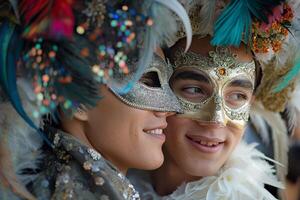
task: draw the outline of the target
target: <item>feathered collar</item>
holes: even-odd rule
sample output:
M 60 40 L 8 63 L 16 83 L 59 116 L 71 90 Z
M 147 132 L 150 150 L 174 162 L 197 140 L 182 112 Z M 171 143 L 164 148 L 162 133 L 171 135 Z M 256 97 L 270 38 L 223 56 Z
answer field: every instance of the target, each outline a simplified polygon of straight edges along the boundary
M 281 183 L 277 181 L 277 179 L 274 175 L 274 168 L 265 160 L 270 160 L 262 153 L 255 149 L 256 144 L 249 145 L 241 142 L 234 151 L 231 156 L 225 164 L 219 171 L 216 176 L 209 176 L 197 181 L 182 184 L 180 187 L 171 194 L 167 196 L 161 197 L 156 194 L 149 182 L 144 180 L 140 181 L 139 178 L 134 177 L 134 182 L 138 184 L 137 187 L 142 195 L 142 199 L 151 199 L 156 200 L 160 199 L 165 200 L 195 200 L 193 199 L 202 200 L 214 200 L 218 199 L 227 200 L 273 200 L 277 199 L 264 188 L 264 183 L 279 188 L 283 187 Z

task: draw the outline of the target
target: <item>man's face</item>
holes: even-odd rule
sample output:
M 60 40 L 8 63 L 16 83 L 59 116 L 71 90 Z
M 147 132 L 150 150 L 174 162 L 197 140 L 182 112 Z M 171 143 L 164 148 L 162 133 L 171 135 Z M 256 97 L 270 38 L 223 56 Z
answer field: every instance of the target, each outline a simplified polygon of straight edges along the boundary
M 230 59 L 225 58 L 224 66 L 210 61 L 205 61 L 204 57 L 215 56 L 220 61 L 220 56 L 216 56 L 210 53 L 213 48 L 208 44 L 208 40 L 196 38 L 196 44 L 200 39 L 200 44 L 191 47 L 192 54 L 199 54 L 199 67 L 196 62 L 188 63 L 190 56 L 186 56 L 184 61 L 180 66 L 175 66 L 175 71 L 171 79 L 170 84 L 174 92 L 181 101 L 185 111 L 184 115 L 171 116 L 167 119 L 168 126 L 165 132 L 167 138 L 165 143 L 164 150 L 167 162 L 170 161 L 177 165 L 180 170 L 189 175 L 199 177 L 213 175 L 221 168 L 239 142 L 243 134 L 249 112 L 254 85 L 254 66 L 251 55 L 247 55 L 245 48 L 230 49 L 236 55 L 235 59 L 239 64 L 237 65 L 230 65 Z M 241 63 L 245 63 L 246 70 L 240 70 Z M 177 57 L 173 54 L 172 58 L 176 65 L 176 61 Z

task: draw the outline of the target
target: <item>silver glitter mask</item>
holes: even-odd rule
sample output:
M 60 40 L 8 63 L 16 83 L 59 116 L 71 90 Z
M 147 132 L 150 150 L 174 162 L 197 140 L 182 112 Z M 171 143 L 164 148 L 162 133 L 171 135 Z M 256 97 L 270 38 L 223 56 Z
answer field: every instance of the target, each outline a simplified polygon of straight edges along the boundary
M 236 58 L 237 56 L 232 54 L 229 48 L 217 47 L 215 51 L 210 51 L 208 56 L 201 55 L 190 51 L 186 53 L 181 49 L 176 50 L 173 60 L 175 70 L 170 83 L 173 90 L 176 94 L 182 107 L 184 113 L 183 116 L 202 121 L 218 123 L 225 125 L 230 121 L 239 127 L 243 127 L 246 123 L 248 121 L 250 109 L 250 102 L 254 88 L 255 76 L 255 62 L 239 62 Z M 228 98 L 226 93 L 239 84 L 247 85 L 248 96 L 241 96 L 243 97 L 240 103 L 236 105 L 230 104 L 231 96 Z M 203 85 L 197 85 L 197 87 L 191 89 L 197 89 L 199 96 L 188 96 L 193 93 L 186 93 L 188 86 L 180 85 L 180 80 L 185 81 L 188 79 L 187 71 L 194 72 L 195 76 L 195 80 L 205 80 Z M 197 84 L 197 81 L 195 82 L 190 82 L 190 84 Z M 236 97 L 234 92 L 232 96 Z
M 152 62 L 146 70 L 144 74 L 151 73 L 155 74 L 158 79 L 158 86 L 153 87 L 145 84 L 140 81 L 136 83 L 128 93 L 124 94 L 119 94 L 111 89 L 116 96 L 122 101 L 128 105 L 135 108 L 149 110 L 167 112 L 177 112 L 182 113 L 181 107 L 179 102 L 177 98 L 172 91 L 169 85 L 169 80 L 171 76 L 173 71 L 171 65 L 167 63 L 158 55 L 154 55 Z M 126 76 L 125 79 L 130 79 L 130 76 Z M 124 77 L 119 77 L 120 79 L 124 80 Z M 131 64 L 136 64 L 135 62 Z

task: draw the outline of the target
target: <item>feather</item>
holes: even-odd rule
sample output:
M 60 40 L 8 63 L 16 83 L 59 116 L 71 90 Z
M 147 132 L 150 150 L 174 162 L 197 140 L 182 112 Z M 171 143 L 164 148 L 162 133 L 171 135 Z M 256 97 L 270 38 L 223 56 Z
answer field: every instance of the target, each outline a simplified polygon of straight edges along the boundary
M 289 135 L 292 135 L 295 129 L 295 128 L 297 125 L 299 118 L 298 120 L 299 114 L 299 110 L 296 109 L 293 104 L 292 104 L 288 102 L 286 106 L 286 108 L 283 114 L 284 114 L 284 115 L 286 122 Z
M 279 113 L 272 112 L 265 109 L 264 108 L 259 102 L 255 102 L 252 106 L 253 112 L 257 113 L 267 122 L 271 129 L 272 133 L 273 144 L 274 154 L 274 160 L 281 163 L 284 167 L 278 166 L 276 166 L 276 172 L 278 177 L 280 181 L 284 182 L 287 171 L 287 167 L 286 169 L 287 164 L 288 142 L 288 138 L 287 129 L 285 123 L 281 117 Z
M 4 186 L 3 190 L 0 195 L 1 199 L 5 199 L 4 195 L 8 194 L 7 193 L 11 192 L 8 199 L 11 199 L 11 195 L 16 195 L 30 200 L 34 200 L 35 199 L 32 194 L 31 194 L 27 191 L 22 183 L 19 182 L 17 178 L 13 167 L 12 160 L 11 161 L 12 156 L 6 145 L 7 139 L 3 137 L 8 134 L 7 132 L 4 136 L 3 132 L 1 135 L 0 142 L 0 185 Z M 13 192 L 14 194 L 11 193 Z
M 16 110 L 25 121 L 33 128 L 38 131 L 47 143 L 51 146 L 51 144 L 46 138 L 43 133 L 40 132 L 37 126 L 27 114 L 23 107 L 18 91 L 16 77 L 16 68 L 15 63 L 16 65 L 19 54 L 20 50 L 22 47 L 22 43 L 18 34 L 15 29 L 15 25 L 12 25 L 6 21 L 1 24 L 0 31 L 0 35 L 4 37 L 0 37 L 0 50 L 1 54 L 0 61 L 0 84 L 11 103 Z
M 20 8 L 22 16 L 24 16 L 25 25 L 27 26 L 24 32 L 24 37 L 29 38 L 34 38 L 38 36 L 41 36 L 52 39 L 59 39 L 63 37 L 71 38 L 73 34 L 74 26 L 75 21 L 72 9 L 73 1 L 71 0 L 37 0 L 39 1 L 33 0 L 22 0 L 20 4 Z
M 290 71 L 289 69 L 289 72 L 281 79 L 280 83 L 274 90 L 275 93 L 277 93 L 281 91 L 288 86 L 291 81 L 296 77 L 299 76 L 300 66 L 300 58 L 299 55 L 297 60 L 296 60 L 294 65 Z
M 9 133 L 9 145 L 10 149 L 13 149 L 12 154 L 14 168 L 18 175 L 19 180 L 25 185 L 36 177 L 33 175 L 23 175 L 22 172 L 23 169 L 30 169 L 34 170 L 39 169 L 36 162 L 43 157 L 41 157 L 41 148 L 44 143 L 43 138 L 39 137 L 35 130 L 28 126 L 16 112 L 11 109 L 12 111 L 8 112 L 7 117 L 7 121 L 10 122 L 8 127 Z M 35 99 L 32 99 L 33 92 L 30 87 L 30 83 L 23 79 L 19 79 L 17 83 L 21 98 L 23 99 L 24 108 L 27 113 L 31 113 L 32 110 L 36 109 Z M 39 124 L 40 120 L 39 118 L 30 117 L 34 120 L 35 124 Z
M 270 165 L 265 161 L 269 159 L 272 163 L 272 160 L 268 158 L 262 153 L 255 149 L 256 144 L 247 145 L 242 142 L 236 148 L 226 163 L 221 172 L 218 182 L 212 184 L 208 192 L 206 199 L 210 200 L 217 199 L 218 194 L 227 195 L 228 199 L 260 199 L 277 200 L 265 188 L 264 190 L 263 184 L 271 185 L 278 188 L 283 188 L 283 184 L 276 180 L 276 178 L 273 174 L 274 170 L 271 165 Z M 232 180 L 228 181 L 221 181 L 227 178 L 224 177 L 231 177 Z M 229 189 L 230 186 L 234 188 Z M 242 185 L 239 181 L 243 182 Z
M 17 3 L 18 4 L 17 0 L 1 0 L 0 3 L 0 21 L 3 18 L 7 18 L 11 21 L 15 23 L 19 23 L 19 18 L 18 7 Z
M 251 24 L 251 15 L 250 11 L 247 6 L 247 0 L 233 0 L 224 10 L 221 14 L 216 22 L 214 30 L 214 36 L 211 42 L 212 45 L 216 46 L 225 45 L 225 46 L 230 45 L 239 46 L 242 39 L 243 34 L 246 41 L 249 40 Z
M 181 20 L 184 26 L 186 34 L 186 46 L 185 50 L 186 52 L 189 48 L 191 44 L 192 38 L 192 30 L 188 15 L 183 7 L 179 4 L 177 0 L 173 0 L 167 2 L 163 0 L 155 0 L 159 3 L 160 3 L 165 6 L 171 11 L 172 11 L 177 14 L 177 15 Z M 176 33 L 176 28 L 172 29 L 172 28 L 166 32 L 167 33 L 162 32 L 167 30 L 163 27 L 167 24 L 171 25 L 177 22 L 171 19 L 172 14 L 164 15 L 164 12 L 158 12 L 155 16 L 157 23 L 160 23 L 156 26 L 157 32 L 159 35 L 160 33 L 159 37 L 162 40 L 166 40 L 164 39 L 169 37 L 168 36 L 173 34 Z
M 262 153 L 255 148 L 256 144 L 249 145 L 241 141 L 236 147 L 224 165 L 215 175 L 211 176 L 203 177 L 199 180 L 187 182 L 180 185 L 172 194 L 162 197 L 157 195 L 152 186 L 150 179 L 141 172 L 135 173 L 134 170 L 133 176 L 129 177 L 141 190 L 142 198 L 149 199 L 180 200 L 192 200 L 196 199 L 201 200 L 214 200 L 218 199 L 235 200 L 255 200 L 259 199 L 270 200 L 277 200 L 268 190 L 264 188 L 264 184 L 270 185 L 279 188 L 283 188 L 283 184 L 279 182 L 274 174 L 274 167 L 268 163 L 267 160 L 271 161 L 273 164 L 278 162 L 268 158 Z
M 3 188 L 0 198 L 3 199 L 7 197 L 3 196 L 5 195 L 9 196 L 7 198 L 12 199 L 13 194 L 9 192 L 10 190 L 17 195 L 27 199 L 36 199 L 24 188 L 24 183 L 26 183 L 34 178 L 34 176 L 30 177 L 20 176 L 15 174 L 21 169 L 28 168 L 33 169 L 37 169 L 35 162 L 39 157 L 39 150 L 43 143 L 43 140 L 37 135 L 35 130 L 30 127 L 19 115 L 8 101 L 4 101 L 0 103 L 0 109 L 1 113 L 0 120 L 0 125 L 2 134 L 0 135 L 2 144 L 0 146 L 1 150 L 0 161 L 0 173 L 2 176 L 2 181 L 6 182 L 7 188 Z M 24 107 L 27 113 L 34 108 L 34 103 L 29 100 L 27 95 L 29 91 L 25 90 L 27 82 L 21 80 L 18 84 L 19 90 L 24 103 Z M 37 124 L 39 119 L 36 119 L 35 122 Z
M 295 89 L 292 94 L 291 99 L 287 104 L 286 109 L 287 118 L 288 122 L 288 128 L 291 134 L 292 133 L 294 132 L 294 128 L 298 126 L 300 114 L 300 105 L 299 101 L 300 97 L 300 88 L 299 81 L 298 81 Z
M 273 14 L 272 9 L 276 6 L 283 2 L 282 0 L 274 0 L 276 1 L 269 0 L 265 1 L 257 0 L 232 0 L 229 5 L 225 8 L 217 20 L 215 25 L 214 32 L 214 36 L 211 42 L 214 46 L 221 45 L 230 45 L 239 46 L 242 40 L 247 44 L 250 40 L 252 23 L 252 19 L 253 17 L 268 24 L 268 16 Z
M 300 113 L 300 105 L 299 101 L 300 97 L 300 87 L 299 80 L 296 85 L 296 87 L 291 97 L 291 101 L 290 99 L 289 104 L 292 106 L 290 107 L 294 107 L 297 111 L 298 112 Z
M 212 34 L 213 30 L 213 26 L 215 21 L 216 1 L 218 0 L 211 0 L 209 1 L 205 1 L 205 2 L 201 8 L 200 13 L 200 20 L 199 25 L 204 33 L 208 33 Z

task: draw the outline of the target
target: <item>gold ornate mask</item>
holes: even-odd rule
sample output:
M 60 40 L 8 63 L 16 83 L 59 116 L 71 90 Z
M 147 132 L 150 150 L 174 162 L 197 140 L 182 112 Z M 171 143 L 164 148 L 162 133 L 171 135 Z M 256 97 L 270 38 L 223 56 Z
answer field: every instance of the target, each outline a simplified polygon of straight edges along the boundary
M 250 103 L 254 88 L 255 78 L 255 62 L 239 62 L 236 58 L 238 57 L 232 54 L 229 48 L 217 47 L 215 51 L 210 51 L 208 56 L 204 56 L 190 51 L 186 53 L 181 49 L 176 50 L 172 59 L 175 70 L 171 79 L 170 84 L 173 90 L 177 96 L 180 102 L 184 112 L 183 116 L 202 121 L 220 123 L 225 125 L 230 121 L 239 126 L 244 126 L 248 119 L 250 108 Z
M 169 80 L 171 76 L 173 71 L 171 65 L 163 60 L 160 56 L 154 55 L 152 62 L 145 72 L 141 79 L 136 83 L 128 93 L 124 94 L 119 94 L 111 89 L 116 96 L 122 101 L 128 105 L 135 108 L 142 109 L 158 111 L 167 112 L 178 112 L 182 113 L 180 104 L 178 100 L 172 91 L 169 85 Z M 124 77 L 120 76 L 119 79 L 122 80 L 130 79 L 132 77 L 129 75 Z M 134 61 L 130 64 L 136 64 Z

